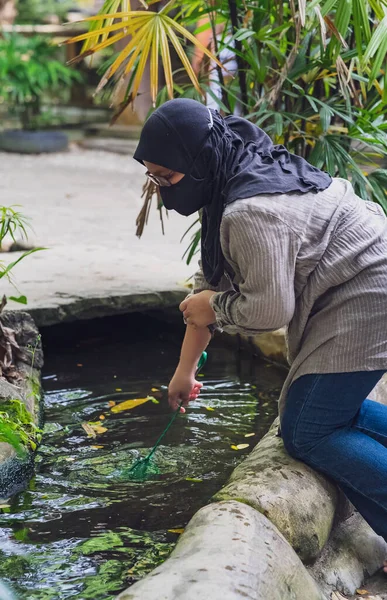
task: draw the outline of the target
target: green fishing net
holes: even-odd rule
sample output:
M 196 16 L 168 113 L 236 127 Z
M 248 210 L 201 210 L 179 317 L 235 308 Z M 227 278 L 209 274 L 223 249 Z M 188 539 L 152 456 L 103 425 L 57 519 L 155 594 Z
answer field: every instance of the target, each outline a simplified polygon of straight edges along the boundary
M 138 460 L 130 467 L 122 471 L 121 475 L 121 479 L 124 479 L 139 482 L 143 482 L 155 475 L 160 473 L 159 469 L 153 461 L 153 456 L 165 435 L 166 435 L 180 411 L 182 405 L 182 401 L 173 415 L 148 455 L 144 458 Z M 197 366 L 196 375 L 205 363 L 207 359 L 207 353 L 203 351 Z
M 152 457 L 147 457 L 137 461 L 130 467 L 124 470 L 121 474 L 121 478 L 126 480 L 138 482 L 140 483 L 145 481 L 153 476 L 157 475 L 161 472 L 152 459 Z

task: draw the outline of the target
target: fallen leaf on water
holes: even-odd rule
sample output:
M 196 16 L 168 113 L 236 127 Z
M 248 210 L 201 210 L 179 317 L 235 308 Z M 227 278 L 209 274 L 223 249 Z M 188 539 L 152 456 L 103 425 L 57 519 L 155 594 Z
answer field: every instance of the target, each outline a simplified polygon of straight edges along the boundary
M 150 399 L 152 403 L 156 404 L 160 404 L 159 400 L 158 400 L 152 396 L 147 397 Z
M 199 377 L 204 377 L 204 374 L 200 373 L 196 376 Z
M 96 437 L 97 432 L 99 434 L 103 433 L 107 431 L 107 428 L 100 425 L 99 422 L 90 422 L 88 423 L 82 423 L 82 426 L 85 431 L 89 437 Z
M 102 445 L 91 445 L 93 446 L 89 446 L 93 449 L 101 449 L 105 447 Z
M 129 400 L 120 403 L 111 408 L 112 413 L 118 413 L 126 410 L 130 410 L 134 408 L 151 400 L 152 400 L 152 397 L 148 396 L 145 398 L 141 398 Z
M 184 533 L 185 529 L 183 528 L 179 528 L 175 529 L 168 529 L 168 532 L 179 534 L 180 534 Z
M 257 435 L 254 433 L 247 433 L 249 434 L 245 434 L 244 437 L 246 438 L 251 437 Z
M 236 450 L 241 450 L 246 448 L 249 447 L 249 444 L 240 444 L 236 445 L 231 445 L 231 449 Z
M 356 592 L 356 594 L 363 595 L 365 595 L 369 593 L 367 590 L 363 589 L 357 589 Z
M 100 415 L 99 418 L 101 420 L 105 420 L 105 416 L 104 415 Z
M 207 411 L 215 411 L 215 409 L 209 406 L 207 406 L 205 407 Z
M 107 431 L 107 428 L 99 425 L 94 424 L 90 426 L 92 427 L 92 428 L 96 433 L 100 433 L 101 434 Z
M 112 407 L 116 405 L 116 402 L 111 400 L 108 402 L 109 407 Z
M 96 433 L 92 427 L 88 424 L 86 423 L 82 423 L 82 427 L 89 437 L 96 437 Z
M 203 480 L 199 478 L 194 478 L 186 477 L 185 479 L 186 481 L 195 482 L 202 482 Z
M 120 388 L 116 388 L 115 391 L 118 392 L 122 392 L 122 389 Z
M 158 388 L 155 387 L 151 388 L 152 393 L 153 392 L 157 392 L 160 391 Z

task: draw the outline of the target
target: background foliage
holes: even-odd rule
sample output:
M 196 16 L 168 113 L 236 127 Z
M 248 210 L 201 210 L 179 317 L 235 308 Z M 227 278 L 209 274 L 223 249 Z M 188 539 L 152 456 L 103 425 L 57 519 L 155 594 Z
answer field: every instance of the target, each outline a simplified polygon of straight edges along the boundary
M 215 0 L 210 4 L 202 0 L 170 0 L 159 13 L 146 4 L 143 10 L 132 11 L 129 0 L 106 0 L 99 16 L 91 20 L 90 33 L 83 37 L 85 44 L 82 56 L 87 56 L 131 34 L 126 47 L 118 54 L 114 63 L 107 66 L 99 90 L 113 80 L 113 88 L 126 87 L 124 107 L 134 101 L 147 60 L 151 65 L 151 91 L 155 107 L 174 95 L 201 99 L 217 69 L 223 96 L 217 99 L 219 109 L 229 114 L 237 104 L 241 113 L 266 131 L 276 143 L 283 143 L 291 150 L 332 175 L 350 179 L 358 196 L 378 202 L 387 213 L 387 172 L 385 168 L 387 153 L 386 117 L 387 103 L 387 0 L 291 0 L 287 2 L 264 0 Z M 188 63 L 194 42 L 191 33 L 204 15 L 208 15 L 208 22 L 200 28 L 223 26 L 224 31 L 213 50 L 217 55 L 225 48 L 234 48 L 239 70 L 234 79 L 225 77 L 213 59 L 208 73 L 198 81 Z M 172 70 L 171 47 L 181 62 L 178 69 L 186 72 L 186 80 L 177 84 Z M 139 223 L 139 234 L 145 222 L 154 189 L 148 187 L 145 191 L 145 204 Z M 160 86 L 159 57 L 163 68 L 165 84 Z
M 52 99 L 63 93 L 64 90 L 69 89 L 73 81 L 82 79 L 81 75 L 76 71 L 64 65 L 56 57 L 57 49 L 55 45 L 48 40 L 39 36 L 25 37 L 19 34 L 3 34 L 0 40 L 0 101 L 8 104 L 11 112 L 19 117 L 23 129 L 36 129 L 40 124 L 43 98 Z

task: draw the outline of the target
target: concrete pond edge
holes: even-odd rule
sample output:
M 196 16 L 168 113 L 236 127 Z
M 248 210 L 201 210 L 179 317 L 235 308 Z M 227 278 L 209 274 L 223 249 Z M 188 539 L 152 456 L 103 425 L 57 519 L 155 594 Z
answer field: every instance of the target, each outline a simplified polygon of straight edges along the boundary
M 141 580 L 120 594 L 116 600 L 242 600 L 246 598 L 253 600 L 329 600 L 333 591 L 352 595 L 368 576 L 374 574 L 381 566 L 387 554 L 387 543 L 374 532 L 330 480 L 287 454 L 277 433 L 278 420 L 247 457 L 232 473 L 226 485 L 214 495 L 209 504 L 201 509 L 193 516 L 168 559 Z M 286 338 L 284 329 L 259 336 L 239 338 L 239 343 L 246 345 L 255 353 L 268 360 L 282 365 L 286 364 Z M 373 399 L 387 404 L 387 377 L 374 390 Z
M 28 311 L 38 327 L 43 327 L 82 320 L 86 320 L 138 312 L 142 312 L 155 310 L 160 311 L 168 309 L 175 309 L 186 296 L 189 290 L 178 288 L 173 290 L 145 291 L 125 294 L 100 296 L 66 297 L 52 302 L 41 308 L 32 308 Z
M 2 327 L 14 334 L 14 346 L 5 350 L 13 353 L 13 363 L 20 376 L 19 380 L 14 383 L 9 383 L 4 377 L 0 378 L 0 411 L 4 408 L 4 404 L 13 401 L 19 402 L 25 407 L 29 422 L 25 426 L 25 430 L 28 434 L 29 441 L 21 444 L 18 452 L 14 445 L 3 439 L 0 443 L 0 499 L 5 500 L 25 488 L 33 472 L 34 455 L 39 442 L 39 430 L 42 420 L 42 395 L 40 373 L 43 363 L 43 355 L 39 333 L 33 320 L 28 313 L 20 311 L 6 311 L 0 317 Z

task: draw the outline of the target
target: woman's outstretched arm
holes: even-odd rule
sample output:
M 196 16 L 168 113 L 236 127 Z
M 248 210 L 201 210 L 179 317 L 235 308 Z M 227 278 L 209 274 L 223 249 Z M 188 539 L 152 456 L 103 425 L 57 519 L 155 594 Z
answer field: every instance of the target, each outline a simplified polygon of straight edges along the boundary
M 195 375 L 198 363 L 202 353 L 207 347 L 211 339 L 211 333 L 207 327 L 201 328 L 197 328 L 191 325 L 187 325 L 186 331 L 181 350 L 180 359 L 174 375 L 169 385 L 168 394 L 168 400 L 172 409 L 176 411 L 182 401 L 181 413 L 186 411 L 183 407 L 187 406 L 189 401 L 198 398 L 202 384 L 196 380 Z

